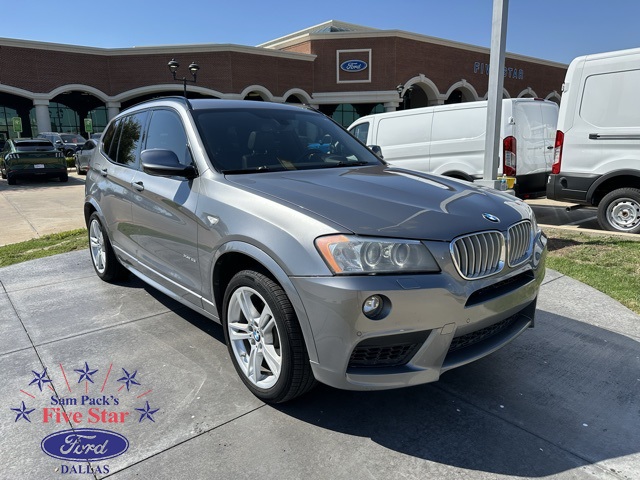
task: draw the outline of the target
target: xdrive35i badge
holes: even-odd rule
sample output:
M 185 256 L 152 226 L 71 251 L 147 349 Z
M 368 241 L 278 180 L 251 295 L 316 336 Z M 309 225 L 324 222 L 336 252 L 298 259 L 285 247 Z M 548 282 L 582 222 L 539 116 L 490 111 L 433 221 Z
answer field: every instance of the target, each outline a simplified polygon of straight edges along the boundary
M 483 217 L 488 220 L 495 223 L 499 223 L 500 221 L 500 219 L 494 215 L 487 213 L 483 213 Z

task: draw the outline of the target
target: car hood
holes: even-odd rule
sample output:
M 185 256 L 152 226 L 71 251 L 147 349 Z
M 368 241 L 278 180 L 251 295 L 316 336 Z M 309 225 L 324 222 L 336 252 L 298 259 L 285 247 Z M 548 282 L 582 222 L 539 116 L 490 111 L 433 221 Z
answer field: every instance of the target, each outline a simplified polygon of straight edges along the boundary
M 345 168 L 283 172 L 271 172 L 226 176 L 229 181 L 246 189 L 256 191 L 265 196 L 277 199 L 281 203 L 288 203 L 338 224 L 349 231 L 361 235 L 446 241 L 462 234 L 487 230 L 505 230 L 514 223 L 523 219 L 531 218 L 531 210 L 525 203 L 513 196 L 453 179 L 385 166 L 373 166 L 349 169 Z

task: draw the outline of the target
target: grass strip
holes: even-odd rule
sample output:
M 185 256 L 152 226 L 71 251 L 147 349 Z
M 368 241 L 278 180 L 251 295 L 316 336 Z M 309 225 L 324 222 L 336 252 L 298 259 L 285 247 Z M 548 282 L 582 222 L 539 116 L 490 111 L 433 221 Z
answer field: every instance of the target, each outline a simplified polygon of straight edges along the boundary
M 0 267 L 4 267 L 26 261 L 88 248 L 88 239 L 86 229 L 78 229 L 76 230 L 59 233 L 51 234 L 25 241 L 0 247 Z

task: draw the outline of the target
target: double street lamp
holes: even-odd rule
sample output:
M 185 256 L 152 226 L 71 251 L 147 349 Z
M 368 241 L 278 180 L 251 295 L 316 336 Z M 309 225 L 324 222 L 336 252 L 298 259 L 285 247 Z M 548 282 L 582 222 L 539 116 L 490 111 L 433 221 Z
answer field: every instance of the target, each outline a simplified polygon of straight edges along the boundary
M 197 78 L 197 74 L 200 68 L 200 66 L 193 61 L 188 67 L 188 69 L 194 79 L 187 79 L 186 75 L 182 78 L 183 84 L 183 94 L 186 99 L 187 97 L 187 90 L 186 86 L 188 81 L 191 82 L 196 83 Z M 176 73 L 180 65 L 174 58 L 168 64 L 169 69 L 172 75 L 174 80 L 178 80 Z

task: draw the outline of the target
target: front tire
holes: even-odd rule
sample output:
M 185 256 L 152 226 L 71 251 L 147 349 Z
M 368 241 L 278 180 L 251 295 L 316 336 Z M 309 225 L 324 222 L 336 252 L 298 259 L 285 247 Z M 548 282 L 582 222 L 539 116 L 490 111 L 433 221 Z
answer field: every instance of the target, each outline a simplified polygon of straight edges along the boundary
M 264 274 L 250 270 L 244 270 L 235 275 L 230 282 L 225 292 L 223 307 L 223 325 L 226 342 L 234 367 L 248 389 L 261 400 L 268 403 L 282 403 L 301 395 L 311 389 L 315 383 L 300 326 L 292 306 L 286 294 L 278 284 Z
M 620 188 L 609 193 L 602 199 L 598 207 L 598 221 L 601 227 L 606 230 L 630 233 L 640 233 L 640 189 L 632 188 Z
M 89 238 L 89 248 L 93 266 L 96 273 L 101 279 L 107 282 L 112 282 L 125 277 L 127 273 L 126 269 L 121 265 L 116 257 L 106 232 L 103 227 L 97 213 L 94 212 L 91 216 L 89 222 L 88 234 Z

